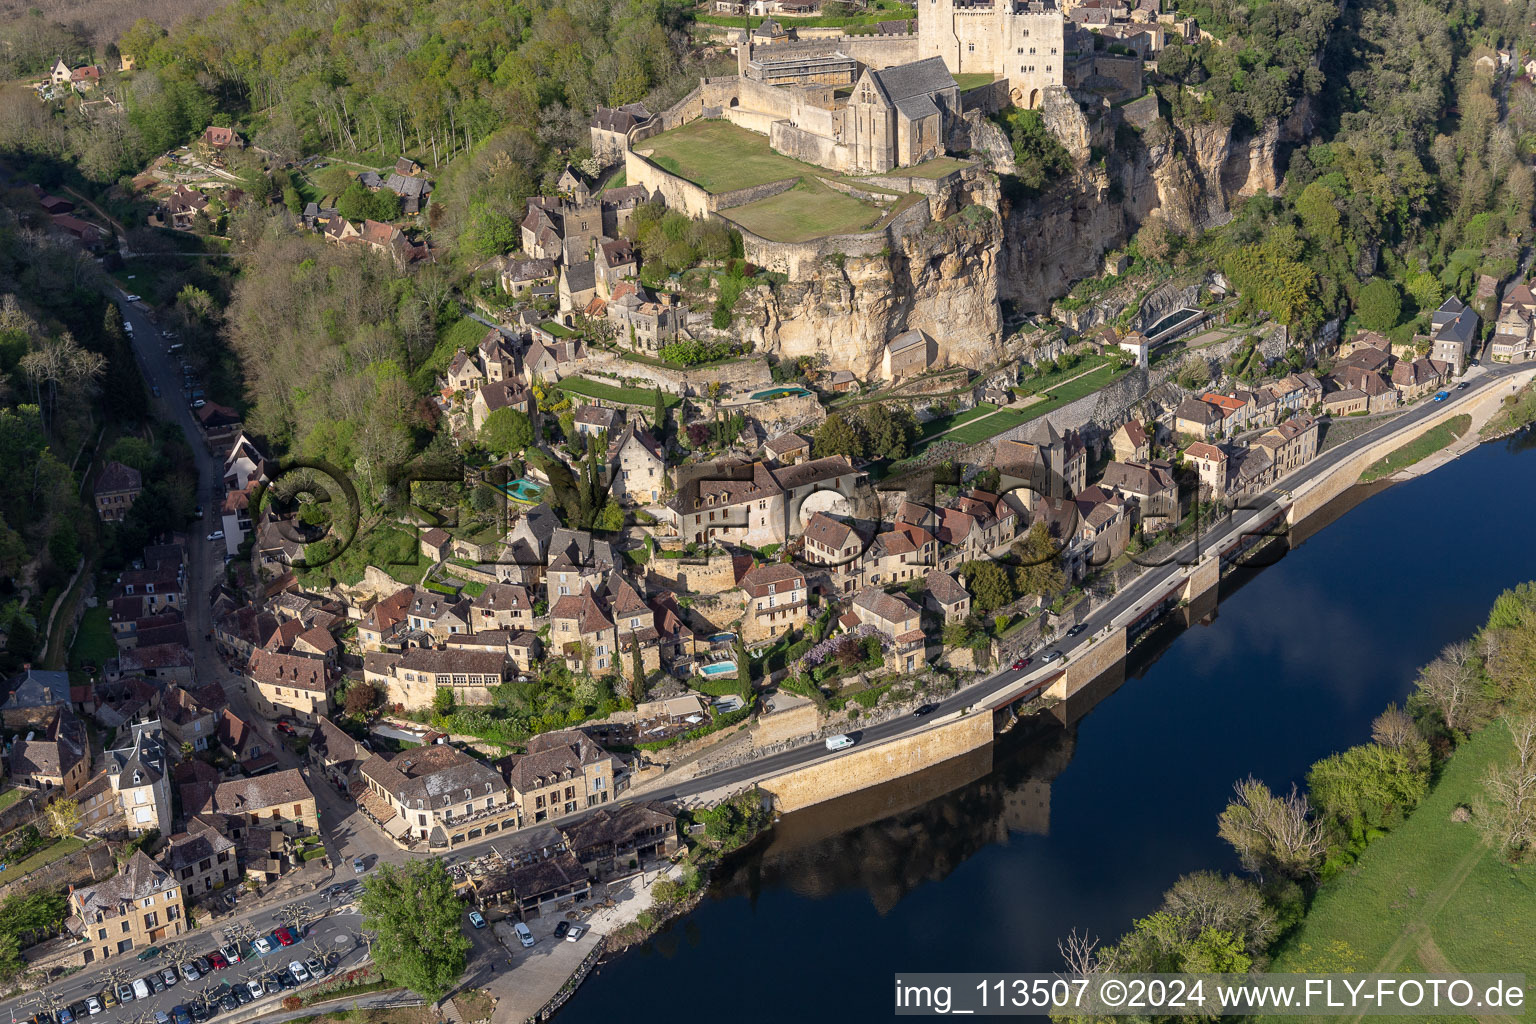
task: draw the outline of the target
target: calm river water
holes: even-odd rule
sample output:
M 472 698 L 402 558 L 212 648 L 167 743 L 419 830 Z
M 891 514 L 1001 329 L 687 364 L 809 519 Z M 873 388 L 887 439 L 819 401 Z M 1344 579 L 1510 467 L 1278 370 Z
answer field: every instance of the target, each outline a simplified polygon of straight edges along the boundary
M 1060 968 L 1057 939 L 1077 927 L 1112 940 L 1154 907 L 1179 874 L 1203 868 L 1237 870 L 1236 859 L 1215 833 L 1234 780 L 1252 773 L 1279 789 L 1301 779 L 1311 762 L 1368 737 L 1370 720 L 1389 702 L 1404 699 L 1417 666 L 1479 625 L 1500 590 L 1536 577 L 1536 547 L 1523 534 L 1536 499 L 1536 439 L 1528 436 L 1479 448 L 1426 477 L 1388 488 L 1360 503 L 1356 493 L 1303 529 L 1316 532 L 1269 566 L 1224 585 L 1219 614 L 1211 623 L 1151 637 L 1131 656 L 1126 680 L 1096 683 L 1097 705 L 1072 709 L 1073 723 L 1038 715 L 1002 738 L 991 752 L 782 819 L 771 838 L 729 866 L 698 910 L 594 975 L 559 1016 L 561 1024 L 673 1022 L 681 1011 L 740 1023 L 888 1018 L 893 975 L 900 971 L 1048 971 Z

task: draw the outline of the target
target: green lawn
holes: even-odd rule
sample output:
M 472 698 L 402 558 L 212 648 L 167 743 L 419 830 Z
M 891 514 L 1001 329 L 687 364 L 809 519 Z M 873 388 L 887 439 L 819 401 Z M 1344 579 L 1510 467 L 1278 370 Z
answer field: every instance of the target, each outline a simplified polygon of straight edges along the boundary
M 432 563 L 420 553 L 418 539 L 409 531 L 386 525 L 376 525 L 371 528 L 361 527 L 361 535 L 332 560 L 326 561 L 330 540 L 307 545 L 304 560 L 315 562 L 315 567 L 298 571 L 298 577 L 306 586 L 326 587 L 332 577 L 343 585 L 354 585 L 362 580 L 369 564 L 376 567 L 404 585 L 414 585 L 420 582 Z
M 1461 414 L 1433 428 L 1411 441 L 1406 443 L 1368 468 L 1361 474 L 1360 482 L 1367 483 L 1383 478 L 1414 464 L 1439 451 L 1461 436 L 1469 429 L 1471 420 L 1469 415 Z
M 998 407 L 991 403 L 981 402 L 971 409 L 936 418 L 921 425 L 920 438 L 927 439 L 995 411 Z
M 547 332 L 555 338 L 564 338 L 574 336 L 575 332 L 553 320 L 540 322 L 539 327 Z
M 945 156 L 939 156 L 914 166 L 895 168 L 881 174 L 868 176 L 876 179 L 883 177 L 910 177 L 936 179 L 969 166 L 971 161 Z M 978 77 L 991 81 L 991 75 L 983 75 Z M 957 77 L 964 78 L 971 76 L 963 75 Z
M 722 120 L 701 119 L 642 141 L 637 149 L 665 170 L 694 182 L 713 194 L 818 173 L 820 169 L 781 155 L 771 150 L 767 137 Z
M 767 239 L 793 243 L 826 236 L 861 232 L 873 226 L 885 213 L 880 207 L 833 190 L 815 178 L 807 177 L 790 190 L 771 197 L 729 209 L 724 215 L 746 229 Z
M 82 849 L 87 844 L 77 837 L 70 836 L 56 842 L 35 853 L 18 863 L 8 864 L 5 871 L 0 873 L 0 882 L 10 883 L 33 871 Z
M 87 663 L 100 667 L 119 654 L 111 632 L 109 610 L 104 604 L 94 608 L 86 609 L 70 650 L 69 661 L 70 668 L 83 668 Z
M 654 407 L 655 393 L 653 389 L 643 388 L 618 387 L 579 377 L 563 379 L 554 387 L 568 393 L 598 400 L 650 408 Z M 665 407 L 676 406 L 680 400 L 676 395 L 663 391 L 662 398 Z
M 31 790 L 12 785 L 0 793 L 0 811 L 3 811 L 16 803 L 29 793 Z
M 1452 811 L 1476 797 L 1488 767 L 1513 756 L 1506 728 L 1496 723 L 1467 741 L 1448 762 L 1432 792 L 1402 826 L 1368 846 L 1356 865 L 1322 885 L 1305 920 L 1278 950 L 1273 972 L 1355 972 L 1388 973 L 1419 969 L 1442 974 L 1454 971 L 1536 974 L 1536 867 L 1512 869 L 1480 842 L 1474 824 L 1452 822 Z
M 961 93 L 993 82 L 996 76 L 990 73 L 962 73 L 953 76 Z

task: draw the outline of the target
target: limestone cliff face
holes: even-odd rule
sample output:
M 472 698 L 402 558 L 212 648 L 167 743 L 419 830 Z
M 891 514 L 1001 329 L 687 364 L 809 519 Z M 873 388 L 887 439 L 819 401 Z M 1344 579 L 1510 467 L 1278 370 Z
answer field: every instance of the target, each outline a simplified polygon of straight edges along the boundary
M 984 209 L 982 215 L 955 216 L 902 239 L 888 251 L 871 257 L 823 258 L 808 279 L 769 288 L 765 286 L 744 297 L 737 308 L 737 333 L 760 350 L 788 359 L 810 356 L 830 369 L 846 369 L 863 378 L 878 377 L 885 342 L 908 329 L 922 329 L 937 341 L 936 365 L 984 366 L 996 360 L 1000 350 L 1001 328 L 998 297 L 998 266 L 1003 234 L 997 217 Z

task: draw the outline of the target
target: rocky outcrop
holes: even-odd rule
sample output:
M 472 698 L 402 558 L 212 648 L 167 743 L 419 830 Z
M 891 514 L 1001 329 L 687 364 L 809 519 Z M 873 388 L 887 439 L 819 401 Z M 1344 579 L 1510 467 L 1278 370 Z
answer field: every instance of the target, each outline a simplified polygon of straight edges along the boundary
M 996 361 L 1001 338 L 998 277 L 1002 233 L 998 217 L 984 206 L 972 206 L 963 213 L 901 238 L 891 249 L 873 256 L 822 260 L 806 278 L 770 288 L 765 285 L 744 296 L 737 308 L 737 333 L 761 350 L 789 360 L 809 355 L 829 369 L 846 369 L 863 378 L 878 377 L 885 342 L 908 329 L 926 330 L 937 342 L 935 365 L 982 367 Z

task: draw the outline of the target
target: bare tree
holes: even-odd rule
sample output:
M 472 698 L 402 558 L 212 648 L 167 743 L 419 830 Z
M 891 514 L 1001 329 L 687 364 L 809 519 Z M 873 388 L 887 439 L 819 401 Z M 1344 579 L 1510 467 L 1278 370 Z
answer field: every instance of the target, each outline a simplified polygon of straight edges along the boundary
M 1398 749 L 1418 736 L 1417 727 L 1408 713 L 1392 703 L 1372 721 L 1372 739 L 1379 744 L 1390 749 Z
M 1248 880 L 1216 872 L 1201 871 L 1181 876 L 1165 894 L 1162 909 L 1183 921 L 1186 935 L 1192 939 L 1208 928 L 1224 931 L 1243 938 L 1245 947 L 1251 952 L 1263 952 L 1275 935 L 1277 922 L 1275 911 L 1266 902 L 1259 888 Z
M 1480 684 L 1473 662 L 1473 648 L 1471 642 L 1461 641 L 1446 646 L 1436 658 L 1421 669 L 1416 685 L 1416 695 L 1440 714 L 1448 729 L 1463 734 L 1478 720 L 1485 707 Z
M 1316 875 L 1325 850 L 1322 825 L 1310 817 L 1307 801 L 1293 784 L 1289 796 L 1275 796 L 1263 782 L 1251 777 L 1234 784 L 1236 796 L 1219 818 L 1219 834 L 1236 849 L 1246 869 L 1262 874 L 1269 870 L 1289 878 L 1300 878 Z
M 1514 757 L 1510 763 L 1490 767 L 1484 780 L 1483 792 L 1473 800 L 1474 819 L 1485 841 L 1511 863 L 1516 863 L 1526 858 L 1536 846 L 1536 713 L 1505 720 L 1513 741 Z
M 1090 976 L 1098 972 L 1101 966 L 1097 951 L 1100 942 L 1096 937 L 1092 937 L 1085 931 L 1080 933 L 1074 928 L 1067 938 L 1058 940 L 1058 949 L 1070 973 L 1075 975 Z

